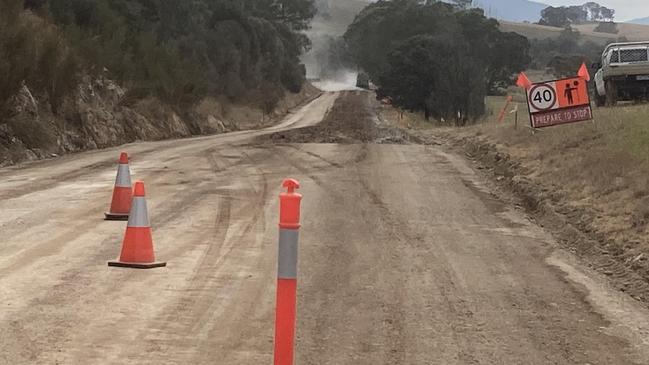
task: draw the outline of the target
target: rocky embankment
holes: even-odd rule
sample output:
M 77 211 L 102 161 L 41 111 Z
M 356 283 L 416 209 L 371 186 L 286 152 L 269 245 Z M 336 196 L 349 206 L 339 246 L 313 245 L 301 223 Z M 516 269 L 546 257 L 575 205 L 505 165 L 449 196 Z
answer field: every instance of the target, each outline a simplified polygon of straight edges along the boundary
M 259 142 L 286 143 L 336 143 L 340 144 L 361 143 L 397 144 L 417 143 L 420 141 L 408 133 L 394 127 L 381 118 L 380 111 L 382 107 L 379 102 L 375 99 L 374 94 L 366 91 L 358 90 L 354 91 L 343 91 L 322 122 L 314 126 L 283 131 L 257 138 Z
M 321 92 L 307 83 L 300 94 L 287 94 L 270 115 L 264 113 L 261 108 L 230 103 L 226 101 L 208 98 L 181 112 L 153 98 L 130 101 L 125 90 L 110 80 L 86 78 L 73 97 L 66 100 L 56 114 L 49 110 L 48 103 L 24 86 L 11 103 L 8 114 L 0 119 L 0 167 L 27 161 L 53 157 L 68 153 L 110 147 L 141 140 L 158 140 L 228 132 L 243 129 L 259 128 L 271 124 L 291 109 L 317 96 Z

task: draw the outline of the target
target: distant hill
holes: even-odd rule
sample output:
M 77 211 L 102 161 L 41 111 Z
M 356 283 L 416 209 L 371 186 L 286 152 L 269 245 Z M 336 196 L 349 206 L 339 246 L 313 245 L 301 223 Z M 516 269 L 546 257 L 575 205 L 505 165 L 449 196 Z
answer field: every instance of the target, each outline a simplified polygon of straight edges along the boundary
M 644 17 L 646 18 L 640 18 L 628 21 L 627 22 L 627 23 L 638 24 L 649 25 L 649 17 Z
M 589 24 L 583 24 L 574 26 L 581 34 L 585 40 L 589 40 L 598 43 L 608 43 L 620 37 L 624 37 L 631 41 L 649 41 L 649 25 L 634 24 L 626 23 L 618 23 L 619 34 L 598 33 L 594 31 L 598 23 L 591 23 Z M 552 27 L 535 24 L 529 24 L 504 21 L 500 21 L 500 25 L 501 30 L 509 32 L 515 32 L 525 36 L 531 39 L 541 39 L 560 36 L 559 35 L 563 28 Z
M 518 22 L 528 21 L 531 22 L 538 22 L 540 19 L 542 10 L 549 6 L 549 5 L 538 2 L 523 0 L 475 0 L 474 3 L 477 7 L 484 9 L 487 16 L 503 20 Z

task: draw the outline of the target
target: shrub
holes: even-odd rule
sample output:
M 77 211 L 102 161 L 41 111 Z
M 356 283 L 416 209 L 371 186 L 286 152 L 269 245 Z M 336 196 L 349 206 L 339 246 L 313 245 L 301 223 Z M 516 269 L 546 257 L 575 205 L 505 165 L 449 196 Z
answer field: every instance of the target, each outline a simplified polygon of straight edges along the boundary
M 594 32 L 605 33 L 614 34 L 618 34 L 619 30 L 616 23 L 614 22 L 601 22 L 594 28 Z

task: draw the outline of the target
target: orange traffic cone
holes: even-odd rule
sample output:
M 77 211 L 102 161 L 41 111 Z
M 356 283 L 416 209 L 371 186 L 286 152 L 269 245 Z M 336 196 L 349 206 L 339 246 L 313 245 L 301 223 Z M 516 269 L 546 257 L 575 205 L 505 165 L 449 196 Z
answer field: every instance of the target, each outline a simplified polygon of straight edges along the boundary
M 105 220 L 114 220 L 123 221 L 128 220 L 132 197 L 131 179 L 130 175 L 128 154 L 124 153 L 121 153 L 116 180 L 114 188 L 110 210 L 111 211 L 105 214 Z
M 109 266 L 125 267 L 143 269 L 147 269 L 166 266 L 166 262 L 156 262 L 154 253 L 151 229 L 149 223 L 148 212 L 145 197 L 145 188 L 143 182 L 137 181 L 135 184 L 133 201 L 126 231 L 119 260 L 107 262 Z

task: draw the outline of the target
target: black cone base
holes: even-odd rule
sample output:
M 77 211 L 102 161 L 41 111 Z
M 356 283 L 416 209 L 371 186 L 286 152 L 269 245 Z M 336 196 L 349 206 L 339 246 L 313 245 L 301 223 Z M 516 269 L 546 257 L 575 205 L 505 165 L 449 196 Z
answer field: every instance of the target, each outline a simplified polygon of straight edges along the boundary
M 165 267 L 167 263 L 165 262 L 143 263 L 131 263 L 116 261 L 109 261 L 107 266 L 116 267 L 128 268 L 143 269 L 150 269 L 154 268 Z
M 129 214 L 121 214 L 109 213 L 105 213 L 105 220 L 110 221 L 128 221 L 129 217 Z

